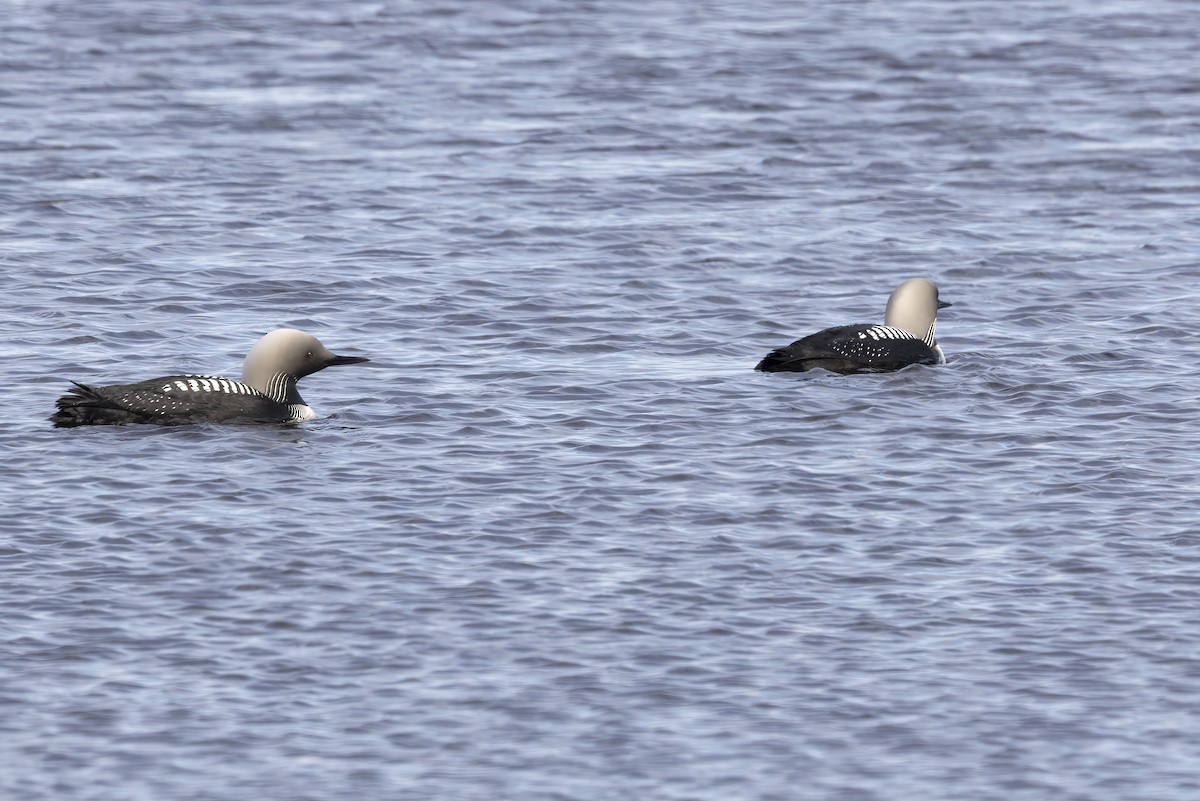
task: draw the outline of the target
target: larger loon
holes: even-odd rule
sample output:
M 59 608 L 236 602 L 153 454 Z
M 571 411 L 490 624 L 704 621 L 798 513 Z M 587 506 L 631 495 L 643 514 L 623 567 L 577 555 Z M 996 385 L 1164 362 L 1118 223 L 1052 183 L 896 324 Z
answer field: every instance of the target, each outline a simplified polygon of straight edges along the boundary
M 789 371 L 804 371 L 820 368 L 842 374 L 884 372 L 897 370 L 912 364 L 941 365 L 946 359 L 935 337 L 937 309 L 952 305 L 939 299 L 936 284 L 922 278 L 913 278 L 904 282 L 891 294 L 886 307 L 884 324 L 847 325 L 829 328 L 772 351 L 757 364 L 756 370 L 768 372 Z
M 315 418 L 315 413 L 298 394 L 297 381 L 329 366 L 367 362 L 364 357 L 334 355 L 313 336 L 295 329 L 278 329 L 263 336 L 246 355 L 241 382 L 208 375 L 172 375 L 132 384 L 92 387 L 73 381 L 74 388 L 56 401 L 57 410 L 49 419 L 58 427 L 135 423 L 182 425 L 207 422 L 218 423 L 288 423 Z

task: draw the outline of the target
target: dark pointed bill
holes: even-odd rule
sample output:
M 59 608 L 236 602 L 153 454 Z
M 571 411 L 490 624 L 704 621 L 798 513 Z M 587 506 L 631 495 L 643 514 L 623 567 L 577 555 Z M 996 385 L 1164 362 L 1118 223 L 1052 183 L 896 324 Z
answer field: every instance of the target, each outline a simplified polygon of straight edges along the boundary
M 336 355 L 325 361 L 326 366 L 353 364 L 367 362 L 370 360 L 366 357 L 348 356 L 338 356 Z

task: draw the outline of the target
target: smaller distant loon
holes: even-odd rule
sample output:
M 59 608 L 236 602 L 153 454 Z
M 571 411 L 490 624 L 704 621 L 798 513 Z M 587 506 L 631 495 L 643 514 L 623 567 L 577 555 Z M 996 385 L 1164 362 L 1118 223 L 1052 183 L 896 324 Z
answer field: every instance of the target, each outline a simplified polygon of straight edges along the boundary
M 935 338 L 937 310 L 952 304 L 939 300 L 936 284 L 922 278 L 913 278 L 904 282 L 891 294 L 886 307 L 884 323 L 848 325 L 829 328 L 772 351 L 754 369 L 765 372 L 804 371 L 820 368 L 842 374 L 889 372 L 914 364 L 932 365 L 945 363 L 945 357 Z
M 295 329 L 278 329 L 263 336 L 248 353 L 243 366 L 242 381 L 204 375 L 172 375 L 132 384 L 93 387 L 72 381 L 74 388 L 56 401 L 57 410 L 49 419 L 58 427 L 144 423 L 164 425 L 183 425 L 199 423 L 289 423 L 315 418 L 315 413 L 302 399 L 297 388 L 298 380 L 330 366 L 367 362 L 368 358 L 334 355 L 313 336 Z

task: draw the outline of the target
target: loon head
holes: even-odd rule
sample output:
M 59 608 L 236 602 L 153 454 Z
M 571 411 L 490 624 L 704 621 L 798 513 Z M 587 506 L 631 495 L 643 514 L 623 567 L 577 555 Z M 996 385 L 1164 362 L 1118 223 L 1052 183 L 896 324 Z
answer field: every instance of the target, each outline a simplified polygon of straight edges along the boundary
M 917 337 L 930 342 L 934 341 L 933 332 L 937 316 L 937 309 L 952 305 L 938 299 L 938 288 L 933 282 L 922 278 L 912 278 L 902 283 L 890 296 L 885 310 L 885 325 L 901 329 Z
M 278 329 L 263 336 L 248 353 L 244 362 L 242 376 L 243 382 L 266 394 L 271 395 L 272 384 L 281 376 L 294 382 L 329 366 L 367 362 L 368 358 L 334 355 L 313 336 L 294 329 Z

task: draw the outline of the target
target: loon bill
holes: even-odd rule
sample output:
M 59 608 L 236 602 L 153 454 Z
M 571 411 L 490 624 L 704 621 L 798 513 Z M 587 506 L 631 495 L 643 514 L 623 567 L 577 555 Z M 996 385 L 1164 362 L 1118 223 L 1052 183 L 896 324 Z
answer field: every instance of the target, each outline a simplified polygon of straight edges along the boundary
M 57 411 L 49 418 L 56 427 L 142 423 L 165 425 L 184 425 L 198 423 L 289 423 L 316 418 L 316 413 L 303 401 L 296 384 L 300 379 L 330 366 L 368 362 L 368 358 L 334 355 L 313 336 L 295 329 L 278 329 L 267 334 L 258 341 L 245 358 L 241 381 L 206 375 L 171 375 L 132 384 L 95 387 L 72 381 L 74 387 L 56 401 Z
M 952 304 L 939 300 L 937 286 L 925 278 L 913 278 L 904 282 L 891 294 L 886 307 L 884 323 L 847 325 L 828 328 L 772 351 L 756 365 L 756 370 L 767 372 L 794 372 L 823 369 L 842 374 L 891 372 L 913 364 L 935 365 L 945 363 L 945 357 L 935 338 L 937 310 Z

